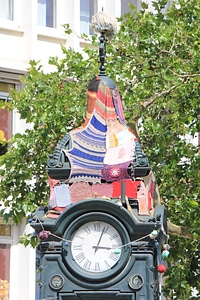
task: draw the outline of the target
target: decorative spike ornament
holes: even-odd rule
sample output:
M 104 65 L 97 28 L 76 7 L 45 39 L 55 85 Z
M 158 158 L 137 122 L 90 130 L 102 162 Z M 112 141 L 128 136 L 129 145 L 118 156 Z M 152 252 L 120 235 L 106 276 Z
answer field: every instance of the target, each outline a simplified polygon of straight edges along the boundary
M 117 248 L 114 250 L 114 254 L 120 254 L 121 252 L 121 250 Z
M 170 249 L 170 248 L 169 244 L 164 244 L 163 247 L 163 249 L 169 251 Z
M 162 253 L 162 259 L 164 259 L 168 257 L 169 255 L 169 251 L 168 250 L 164 250 Z
M 155 229 L 154 229 L 149 236 L 151 240 L 152 239 L 155 239 L 157 237 L 158 233 L 159 232 Z
M 164 273 L 166 271 L 166 267 L 162 264 L 158 265 L 158 268 L 157 269 L 159 273 Z
M 116 20 L 102 11 L 103 12 L 99 12 L 92 17 L 91 23 L 91 27 L 94 31 L 94 32 L 102 34 L 103 33 L 105 37 L 106 40 L 111 40 L 113 37 L 117 32 L 117 24 Z
M 94 31 L 95 32 L 100 34 L 99 41 L 100 41 L 99 48 L 99 60 L 100 64 L 99 71 L 99 75 L 101 78 L 106 84 L 106 85 L 112 89 L 115 89 L 116 87 L 115 83 L 109 78 L 106 75 L 106 69 L 105 65 L 106 61 L 106 42 L 112 39 L 113 37 L 117 32 L 117 24 L 116 19 L 113 18 L 102 11 L 96 14 L 92 17 L 91 26 L 91 27 Z
M 49 238 L 50 232 L 48 231 L 42 230 L 44 231 L 41 231 L 38 235 L 38 236 L 41 241 L 45 241 Z

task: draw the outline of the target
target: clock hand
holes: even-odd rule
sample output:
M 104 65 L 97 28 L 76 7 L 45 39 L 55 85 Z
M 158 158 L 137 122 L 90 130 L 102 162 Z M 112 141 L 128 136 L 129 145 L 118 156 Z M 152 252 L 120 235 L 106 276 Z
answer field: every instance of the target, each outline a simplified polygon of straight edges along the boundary
M 96 245 L 98 246 L 93 246 L 91 247 L 96 249 L 94 250 L 99 249 L 104 249 L 109 250 L 114 248 L 103 246 Z
M 99 238 L 98 243 L 97 241 L 97 246 L 99 246 L 101 240 L 105 230 L 105 227 L 104 227 Z M 94 252 L 95 254 L 98 248 L 96 247 Z

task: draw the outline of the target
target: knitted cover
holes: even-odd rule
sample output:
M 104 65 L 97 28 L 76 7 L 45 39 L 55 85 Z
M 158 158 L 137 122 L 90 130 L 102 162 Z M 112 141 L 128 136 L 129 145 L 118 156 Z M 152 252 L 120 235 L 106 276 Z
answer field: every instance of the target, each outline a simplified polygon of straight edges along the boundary
M 69 134 L 71 138 L 71 149 L 62 149 L 70 163 L 71 167 L 71 173 L 69 178 L 65 182 L 53 179 L 49 177 L 50 189 L 49 207 L 51 210 L 48 215 L 49 218 L 57 218 L 61 212 L 72 203 L 85 199 L 95 198 L 101 197 L 106 199 L 111 198 L 118 198 L 122 197 L 121 182 L 126 182 L 126 196 L 138 200 L 139 204 L 139 214 L 144 215 L 148 215 L 153 206 L 154 188 L 154 178 L 151 172 L 144 181 L 140 180 L 134 181 L 128 172 L 128 168 L 134 159 L 135 153 L 135 143 L 136 137 L 126 125 L 120 97 L 117 88 L 111 90 L 100 78 L 94 78 L 89 85 L 87 93 L 87 112 L 85 122 L 79 127 L 71 131 Z
M 94 78 L 90 83 L 87 93 L 87 111 L 85 123 L 78 128 L 73 130 L 69 133 L 71 137 L 72 145 L 71 150 L 63 149 L 71 164 L 71 175 L 69 179 L 69 183 L 85 181 L 85 182 L 100 183 L 102 179 L 109 179 L 109 181 L 114 181 L 125 178 L 129 178 L 127 171 L 127 167 L 133 159 L 134 153 L 134 145 L 135 135 L 126 127 L 120 96 L 117 88 L 111 90 L 103 81 L 98 78 Z M 115 169 L 115 165 L 118 166 L 119 179 L 116 172 L 109 172 L 109 164 L 112 170 Z
M 94 112 L 90 121 L 87 125 L 85 129 L 80 130 L 72 132 L 70 134 L 72 142 L 72 149 L 68 151 L 64 150 L 69 159 L 71 163 L 71 175 L 70 182 L 88 181 L 91 182 L 101 182 L 101 170 L 103 167 L 103 162 L 106 151 L 106 135 L 107 127 L 105 124 L 105 120 L 100 117 L 99 115 Z

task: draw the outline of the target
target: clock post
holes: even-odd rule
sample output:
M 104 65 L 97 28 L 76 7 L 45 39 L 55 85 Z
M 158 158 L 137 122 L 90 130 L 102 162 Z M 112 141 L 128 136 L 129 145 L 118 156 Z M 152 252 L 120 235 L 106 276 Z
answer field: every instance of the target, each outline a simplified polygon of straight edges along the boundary
M 40 240 L 38 248 L 40 255 L 39 263 L 40 279 L 40 299 L 76 300 L 100 300 L 104 299 L 123 300 L 161 300 L 162 273 L 166 270 L 165 260 L 169 254 L 169 246 L 167 242 L 167 232 L 166 211 L 164 206 L 155 204 L 158 196 L 155 178 L 146 156 L 135 133 L 130 130 L 126 124 L 120 96 L 116 85 L 105 73 L 106 41 L 110 39 L 116 31 L 115 22 L 103 12 L 93 17 L 92 25 L 100 35 L 99 58 L 100 63 L 99 74 L 91 80 L 87 90 L 88 108 L 86 120 L 82 126 L 67 133 L 50 156 L 47 162 L 47 170 L 49 178 L 50 192 L 48 207 L 39 207 L 32 217 L 31 224 Z

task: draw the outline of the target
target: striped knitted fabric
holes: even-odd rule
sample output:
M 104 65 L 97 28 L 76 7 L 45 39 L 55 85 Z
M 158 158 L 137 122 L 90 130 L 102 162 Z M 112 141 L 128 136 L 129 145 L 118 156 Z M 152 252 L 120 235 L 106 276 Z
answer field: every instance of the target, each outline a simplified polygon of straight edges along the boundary
M 111 89 L 110 89 L 105 85 L 103 81 L 100 81 L 96 96 L 97 97 L 95 105 L 95 110 L 106 120 L 113 119 L 113 120 L 118 118 L 118 115 L 114 105 L 113 97 L 113 93 Z M 122 118 L 124 117 L 122 116 L 121 116 Z
M 98 114 L 94 112 L 90 121 L 84 129 L 72 131 L 70 134 L 72 142 L 72 150 L 64 150 L 66 154 L 69 158 L 71 163 L 71 175 L 70 182 L 88 181 L 96 183 L 97 182 L 101 182 L 101 171 L 103 167 L 103 161 L 105 156 L 106 150 L 106 137 L 107 127 L 104 120 Z
M 102 178 L 102 171 L 106 163 L 107 174 L 109 163 L 105 162 L 106 153 L 110 148 L 118 146 L 124 142 L 128 142 L 129 147 L 133 143 L 135 136 L 126 128 L 125 121 L 121 100 L 119 94 L 118 89 L 111 90 L 103 81 L 98 78 L 94 78 L 89 85 L 87 93 L 87 113 L 85 122 L 78 128 L 71 131 L 70 133 L 72 144 L 72 148 L 69 150 L 63 149 L 71 164 L 71 175 L 69 179 L 69 183 L 85 181 L 95 183 L 100 183 Z M 133 158 L 129 156 L 131 155 L 129 150 L 127 157 L 124 157 L 123 162 L 129 162 Z M 111 165 L 121 163 L 113 156 L 111 160 Z M 124 167 L 127 167 L 127 164 L 123 164 Z M 116 177 L 112 179 L 116 181 Z

